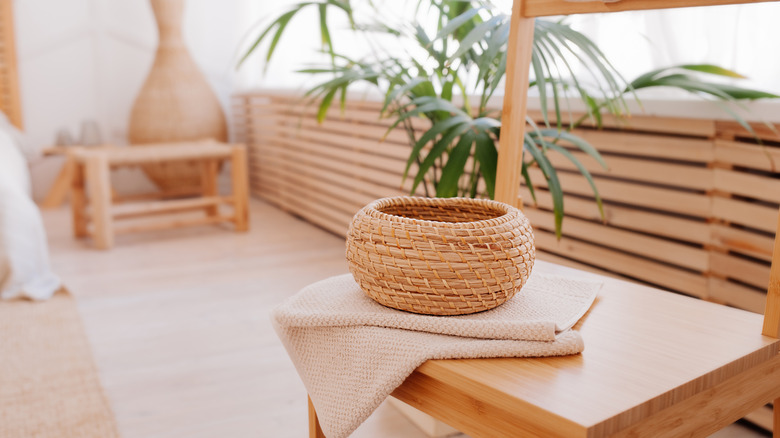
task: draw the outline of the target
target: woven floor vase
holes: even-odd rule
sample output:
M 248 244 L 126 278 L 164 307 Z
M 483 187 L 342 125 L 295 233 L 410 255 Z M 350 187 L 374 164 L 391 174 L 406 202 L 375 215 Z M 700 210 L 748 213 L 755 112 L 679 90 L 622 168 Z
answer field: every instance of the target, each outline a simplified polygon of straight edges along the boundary
M 461 315 L 483 311 L 499 306 L 517 293 L 527 281 L 535 261 L 535 251 L 532 231 L 529 221 L 517 208 L 496 201 L 459 198 L 394 197 L 376 200 L 359 211 L 353 219 L 348 232 L 346 254 L 350 271 L 364 292 L 379 303 L 392 308 L 416 313 L 434 315 Z
M 183 38 L 182 29 L 185 0 L 149 0 L 159 30 L 159 43 L 152 66 L 132 108 L 128 129 L 128 138 L 132 146 L 145 146 L 163 143 L 196 141 L 210 139 L 220 141 L 227 141 L 227 124 L 221 105 L 206 79 L 188 51 Z M 143 168 L 148 177 L 160 188 L 166 191 L 178 191 L 201 187 L 201 175 L 198 163 L 184 162 L 167 162 L 168 163 L 145 164 Z

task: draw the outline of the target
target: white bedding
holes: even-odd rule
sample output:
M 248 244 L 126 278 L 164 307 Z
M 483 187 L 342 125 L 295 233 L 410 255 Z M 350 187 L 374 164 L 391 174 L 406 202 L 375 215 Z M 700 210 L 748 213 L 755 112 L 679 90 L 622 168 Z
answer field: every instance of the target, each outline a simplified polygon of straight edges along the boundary
M 0 119 L 0 298 L 25 297 L 38 300 L 49 299 L 60 286 L 60 280 L 50 269 L 47 241 L 40 212 L 31 198 L 31 188 L 29 172 L 18 142 L 13 138 L 18 135 L 9 128 L 8 124 Z

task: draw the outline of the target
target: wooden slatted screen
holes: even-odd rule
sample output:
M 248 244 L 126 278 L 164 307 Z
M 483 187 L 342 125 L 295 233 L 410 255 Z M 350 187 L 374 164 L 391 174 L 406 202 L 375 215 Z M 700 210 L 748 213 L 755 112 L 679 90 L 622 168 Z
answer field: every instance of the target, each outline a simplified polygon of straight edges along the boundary
M 593 174 L 604 202 L 605 219 L 602 223 L 589 186 L 573 165 L 559 156 L 554 158 L 565 193 L 564 237 L 558 241 L 554 235 L 552 201 L 539 169 L 530 169 L 537 199 L 535 204 L 527 187 L 520 188 L 526 212 L 534 227 L 540 258 L 580 268 L 636 280 L 686 294 L 762 313 L 777 212 L 780 201 L 780 141 L 771 130 L 760 130 L 765 144 L 759 145 L 736 124 L 707 120 L 633 116 L 628 124 L 607 118 L 603 130 L 585 126 L 575 131 L 601 151 L 610 167 L 604 170 L 594 160 L 571 148 Z M 408 194 L 409 180 L 401 186 L 401 177 L 409 151 L 408 137 L 402 128 L 393 129 L 382 142 L 390 122 L 378 118 L 380 103 L 349 100 L 343 115 L 333 109 L 323 124 L 316 124 L 316 108 L 303 106 L 298 96 L 260 92 L 234 96 L 234 134 L 250 147 L 252 193 L 337 234 L 344 235 L 354 212 L 377 197 Z

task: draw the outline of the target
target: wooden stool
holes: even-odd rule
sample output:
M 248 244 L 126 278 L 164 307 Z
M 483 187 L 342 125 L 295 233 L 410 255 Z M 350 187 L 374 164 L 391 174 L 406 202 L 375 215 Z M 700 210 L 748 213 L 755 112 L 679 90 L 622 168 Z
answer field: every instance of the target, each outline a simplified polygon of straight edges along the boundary
M 73 228 L 75 237 L 93 236 L 96 248 L 107 249 L 112 247 L 115 234 L 227 222 L 233 223 L 237 231 L 248 231 L 248 180 L 246 150 L 243 145 L 231 145 L 214 142 L 196 142 L 153 145 L 141 147 L 109 147 L 75 148 L 70 152 L 72 197 Z M 126 166 L 140 166 L 151 163 L 165 163 L 175 161 L 196 161 L 200 163 L 202 175 L 201 186 L 185 192 L 163 192 L 123 198 L 113 194 L 110 182 L 110 169 Z M 193 210 L 205 210 L 205 217 L 180 218 L 116 227 L 114 221 L 121 219 L 136 218 L 159 214 L 184 212 Z M 219 196 L 217 182 L 219 163 L 228 159 L 231 163 L 232 196 Z M 221 215 L 219 206 L 224 204 L 231 205 L 233 209 L 232 215 Z M 125 199 L 158 199 L 153 201 L 119 203 Z

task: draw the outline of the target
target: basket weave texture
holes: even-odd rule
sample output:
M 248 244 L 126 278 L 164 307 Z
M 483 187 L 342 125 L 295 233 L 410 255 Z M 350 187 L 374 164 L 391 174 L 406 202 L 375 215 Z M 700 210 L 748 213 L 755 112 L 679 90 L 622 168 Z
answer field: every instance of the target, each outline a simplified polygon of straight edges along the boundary
M 519 209 L 506 204 L 485 199 L 450 198 L 395 197 L 379 199 L 367 205 L 354 216 L 348 232 L 346 255 L 351 273 L 364 292 L 379 303 L 392 308 L 428 315 L 458 315 L 478 312 L 497 307 L 518 292 L 528 279 L 536 258 L 531 225 Z

